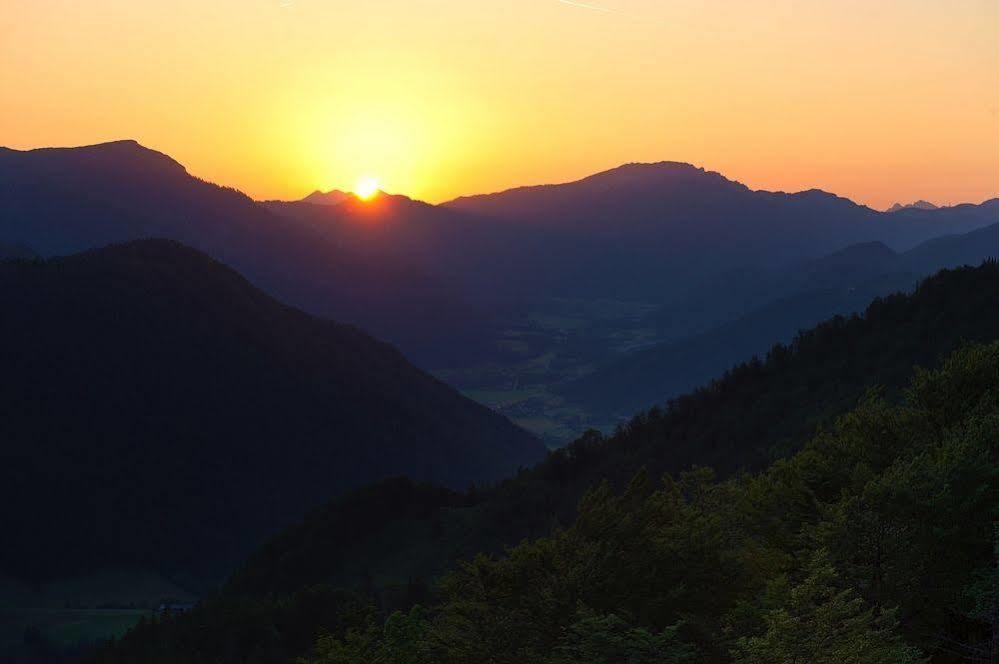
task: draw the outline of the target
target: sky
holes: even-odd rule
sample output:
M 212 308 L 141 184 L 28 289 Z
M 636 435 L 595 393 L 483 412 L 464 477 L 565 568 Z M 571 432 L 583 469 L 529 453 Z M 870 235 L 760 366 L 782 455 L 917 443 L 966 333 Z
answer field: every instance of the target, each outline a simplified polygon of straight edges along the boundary
M 364 178 L 378 178 L 383 189 L 434 202 L 521 185 L 568 181 L 629 162 L 680 160 L 721 172 L 754 188 L 791 191 L 818 187 L 878 208 L 922 198 L 944 205 L 999 197 L 999 3 L 995 0 L 94 0 L 0 0 L 0 145 L 19 149 L 90 144 L 129 137 L 172 156 L 199 177 L 239 188 L 255 198 L 299 198 L 314 190 L 351 189 Z

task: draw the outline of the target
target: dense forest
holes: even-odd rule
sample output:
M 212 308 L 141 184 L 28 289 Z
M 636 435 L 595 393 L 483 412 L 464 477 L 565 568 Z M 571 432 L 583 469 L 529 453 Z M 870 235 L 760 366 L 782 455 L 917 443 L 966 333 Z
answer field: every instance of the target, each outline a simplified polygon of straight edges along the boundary
M 894 662 L 994 660 L 999 628 L 999 463 L 999 344 L 968 347 L 953 355 L 940 371 L 917 371 L 901 405 L 891 405 L 875 394 L 813 439 L 801 452 L 757 475 L 743 475 L 718 484 L 709 469 L 699 468 L 657 481 L 641 470 L 620 495 L 603 483 L 583 497 L 575 525 L 533 542 L 524 542 L 498 558 L 479 556 L 442 580 L 437 601 L 362 627 L 320 636 L 312 662 L 680 662 L 684 661 L 783 662 Z
M 276 662 L 435 661 L 642 662 L 648 661 L 829 662 L 988 661 L 999 632 L 996 557 L 999 502 L 995 445 L 999 437 L 999 345 L 966 343 L 999 339 L 999 265 L 990 261 L 980 267 L 945 271 L 921 284 L 915 293 L 877 300 L 863 316 L 831 320 L 731 371 L 705 388 L 638 416 L 611 437 L 590 434 L 498 486 L 457 493 L 401 480 L 386 481 L 332 502 L 268 543 L 217 594 L 189 613 L 149 621 L 94 657 L 94 662 Z

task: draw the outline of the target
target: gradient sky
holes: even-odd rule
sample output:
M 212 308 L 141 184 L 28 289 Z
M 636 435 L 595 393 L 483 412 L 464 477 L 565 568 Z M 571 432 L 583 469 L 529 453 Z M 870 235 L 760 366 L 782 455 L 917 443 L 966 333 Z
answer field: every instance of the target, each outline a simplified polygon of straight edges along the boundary
M 350 188 L 363 176 L 379 177 L 385 189 L 437 202 L 462 194 L 493 191 L 517 185 L 570 180 L 630 161 L 688 160 L 758 188 L 793 190 L 819 187 L 876 207 L 922 198 L 947 204 L 999 196 L 999 1 L 990 0 L 584 0 L 454 0 L 1 0 L 0 22 L 0 144 L 21 149 L 132 138 L 175 157 L 198 176 L 242 189 L 256 198 L 298 198 L 315 189 Z

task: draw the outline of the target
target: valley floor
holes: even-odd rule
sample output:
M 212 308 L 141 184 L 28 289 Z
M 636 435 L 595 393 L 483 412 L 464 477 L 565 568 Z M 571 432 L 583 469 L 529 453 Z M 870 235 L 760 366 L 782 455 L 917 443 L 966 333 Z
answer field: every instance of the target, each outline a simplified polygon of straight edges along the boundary
M 469 366 L 435 371 L 436 376 L 456 387 L 470 398 L 502 414 L 539 437 L 551 448 L 559 447 L 591 428 L 608 432 L 632 414 L 622 414 L 620 421 L 598 416 L 558 394 L 559 386 L 589 373 L 602 364 L 631 351 L 638 350 L 661 341 L 655 329 L 648 324 L 648 316 L 658 308 L 655 304 L 618 300 L 588 300 L 555 298 L 537 307 L 535 311 L 515 320 L 498 332 L 494 343 L 496 355 L 493 359 Z

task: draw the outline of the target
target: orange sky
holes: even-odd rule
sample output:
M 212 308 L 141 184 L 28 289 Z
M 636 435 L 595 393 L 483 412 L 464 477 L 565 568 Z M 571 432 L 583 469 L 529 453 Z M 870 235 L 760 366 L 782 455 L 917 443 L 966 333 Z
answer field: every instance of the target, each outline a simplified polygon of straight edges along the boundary
M 297 198 L 315 189 L 350 188 L 364 176 L 378 177 L 386 189 L 433 201 L 517 185 L 569 180 L 629 161 L 681 160 L 717 170 L 752 187 L 791 190 L 820 187 L 877 207 L 920 198 L 947 204 L 999 196 L 999 1 L 982 0 L 586 0 L 606 12 L 557 0 L 137 0 L 37 0 L 2 3 L 0 16 L 0 145 L 25 148 L 131 138 L 176 157 L 196 175 L 242 189 L 256 198 Z

